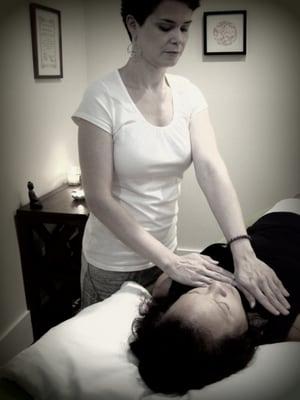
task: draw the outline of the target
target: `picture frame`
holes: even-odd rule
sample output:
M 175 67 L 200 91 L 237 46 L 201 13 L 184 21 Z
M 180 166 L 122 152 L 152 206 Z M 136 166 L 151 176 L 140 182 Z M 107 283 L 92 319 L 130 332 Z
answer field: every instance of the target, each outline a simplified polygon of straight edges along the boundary
M 246 46 L 247 42 L 246 38 L 247 32 L 247 10 L 234 10 L 232 11 L 212 11 L 204 12 L 203 17 L 203 23 L 204 33 L 203 37 L 204 41 L 204 55 L 246 55 Z
M 32 47 L 34 74 L 34 79 L 52 79 L 63 78 L 62 44 L 61 23 L 61 11 L 34 3 L 30 3 L 30 19 L 31 25 Z

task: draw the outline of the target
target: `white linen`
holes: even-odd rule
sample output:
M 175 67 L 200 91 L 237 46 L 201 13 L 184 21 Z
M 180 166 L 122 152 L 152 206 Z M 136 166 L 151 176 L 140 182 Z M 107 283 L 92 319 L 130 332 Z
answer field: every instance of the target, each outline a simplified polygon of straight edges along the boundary
M 221 381 L 200 390 L 191 390 L 181 397 L 156 394 L 150 391 L 140 378 L 135 359 L 129 351 L 128 341 L 133 320 L 138 314 L 138 306 L 148 292 L 139 284 L 127 281 L 120 290 L 104 301 L 88 307 L 72 318 L 53 328 L 38 341 L 15 357 L 5 366 L 0 369 L 0 376 L 13 380 L 26 390 L 36 400 L 166 400 L 171 398 L 177 400 L 299 400 L 300 396 L 300 342 L 286 342 L 260 346 L 253 360 L 247 368 Z M 277 203 L 269 212 L 286 211 L 299 213 L 300 199 L 286 199 Z
M 0 372 L 1 376 L 6 377 L 16 382 L 37 400 L 166 400 L 171 397 L 152 393 L 141 380 L 137 368 L 135 359 L 128 351 L 128 339 L 130 335 L 132 322 L 138 314 L 138 307 L 147 291 L 135 282 L 126 282 L 119 291 L 104 301 L 90 306 L 72 318 L 53 328 L 34 344 L 11 360 Z M 170 396 L 175 400 L 244 400 L 296 400 L 295 393 L 300 390 L 298 361 L 300 360 L 300 343 L 289 342 L 284 343 L 261 346 L 249 367 L 232 376 L 201 390 L 192 390 L 183 396 Z M 289 391 L 292 397 L 288 397 Z
M 288 199 L 284 199 L 278 202 L 270 209 L 264 214 L 266 214 L 274 212 L 290 212 L 298 214 L 300 214 L 300 198 L 286 198 Z

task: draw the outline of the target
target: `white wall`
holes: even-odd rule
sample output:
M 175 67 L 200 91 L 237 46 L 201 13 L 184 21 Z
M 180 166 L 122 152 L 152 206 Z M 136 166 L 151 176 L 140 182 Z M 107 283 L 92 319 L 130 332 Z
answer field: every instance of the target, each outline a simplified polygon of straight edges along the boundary
M 41 195 L 64 183 L 68 166 L 78 163 L 76 141 L 76 129 L 69 117 L 76 107 L 86 84 L 86 62 L 83 6 L 81 0 L 67 1 L 39 1 L 39 3 L 61 10 L 62 26 L 64 79 L 60 80 L 34 80 L 33 73 L 30 26 L 28 1 L 20 1 L 8 2 L 0 22 L 0 48 L 1 60 L 0 64 L 1 96 L 0 100 L 1 120 L 1 197 L 0 220 L 1 232 L 0 249 L 0 362 L 6 359 L 14 352 L 25 345 L 31 338 L 31 329 L 26 306 L 18 247 L 14 223 L 15 210 L 21 205 L 28 202 L 26 185 L 28 180 L 33 180 L 37 194 Z M 24 319 L 28 322 L 22 325 L 22 334 L 15 340 L 15 327 Z M 10 332 L 13 339 L 13 345 L 9 341 Z

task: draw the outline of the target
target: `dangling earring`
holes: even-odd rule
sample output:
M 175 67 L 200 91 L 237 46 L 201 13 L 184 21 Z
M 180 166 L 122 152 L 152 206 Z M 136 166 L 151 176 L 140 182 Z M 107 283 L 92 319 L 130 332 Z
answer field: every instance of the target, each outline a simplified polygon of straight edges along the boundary
M 142 53 L 141 49 L 139 48 L 137 44 L 136 37 L 134 37 L 133 36 L 132 41 L 128 46 L 127 49 L 127 53 L 129 54 L 131 59 L 136 62 L 141 57 Z
M 132 56 L 134 51 L 133 50 L 133 44 L 134 43 L 130 42 L 127 48 L 127 53 L 128 53 L 131 58 Z

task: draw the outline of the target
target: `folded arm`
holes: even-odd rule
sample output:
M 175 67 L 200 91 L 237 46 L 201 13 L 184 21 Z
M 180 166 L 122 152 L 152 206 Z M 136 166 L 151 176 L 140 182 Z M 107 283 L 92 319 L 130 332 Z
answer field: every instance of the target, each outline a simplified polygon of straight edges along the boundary
M 193 118 L 190 125 L 193 161 L 196 175 L 198 182 L 206 197 L 212 211 L 224 235 L 227 240 L 240 235 L 244 235 L 247 233 L 238 199 L 230 178 L 226 167 L 219 153 L 216 142 L 214 133 L 207 109 L 196 114 Z M 238 286 L 244 293 L 252 306 L 257 299 L 264 307 L 274 314 L 282 313 L 287 314 L 288 303 L 284 296 L 289 295 L 272 269 L 268 267 L 265 263 L 257 259 L 250 242 L 247 240 L 239 240 L 231 244 L 231 251 L 233 256 L 235 271 L 235 278 Z
M 157 280 L 153 288 L 152 295 L 153 297 L 158 298 L 167 296 L 168 293 L 172 283 L 172 279 L 165 273 L 162 273 Z
M 287 337 L 287 341 L 300 341 L 300 315 L 299 313 L 295 321 L 290 329 Z

